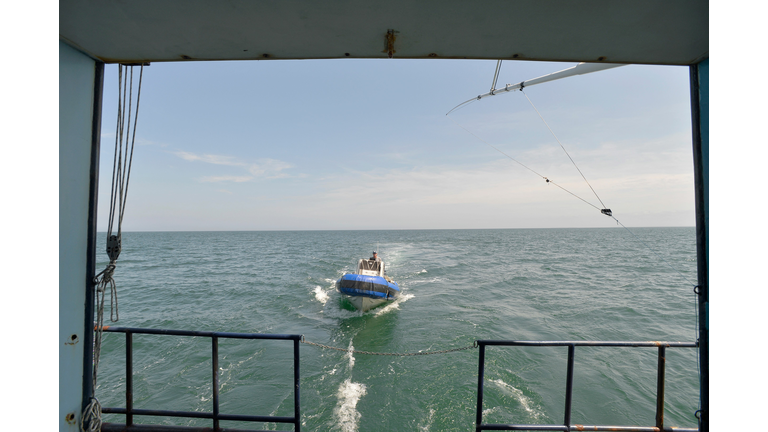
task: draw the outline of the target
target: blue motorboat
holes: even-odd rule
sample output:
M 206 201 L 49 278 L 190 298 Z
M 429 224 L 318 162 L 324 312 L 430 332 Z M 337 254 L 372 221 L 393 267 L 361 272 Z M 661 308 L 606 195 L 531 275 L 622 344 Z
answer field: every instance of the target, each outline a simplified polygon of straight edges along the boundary
M 357 309 L 364 312 L 385 303 L 394 301 L 399 296 L 400 290 L 398 284 L 385 275 L 385 263 L 379 259 L 359 259 L 356 273 L 349 273 L 342 276 L 336 283 L 337 290 Z

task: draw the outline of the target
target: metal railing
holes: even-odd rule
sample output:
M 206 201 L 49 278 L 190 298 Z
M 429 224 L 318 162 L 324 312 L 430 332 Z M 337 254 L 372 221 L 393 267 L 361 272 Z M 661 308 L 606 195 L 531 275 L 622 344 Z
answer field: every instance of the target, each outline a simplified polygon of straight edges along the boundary
M 548 431 L 580 431 L 584 430 L 597 431 L 657 432 L 664 431 L 689 432 L 698 432 L 697 428 L 673 428 L 664 426 L 664 392 L 665 382 L 666 348 L 698 348 L 698 343 L 676 342 L 656 342 L 652 341 L 640 342 L 584 341 L 514 341 L 492 340 L 477 340 L 479 348 L 478 394 L 476 418 L 476 431 L 489 430 L 525 430 Z M 571 414 L 574 368 L 575 349 L 577 346 L 600 347 L 653 347 L 658 348 L 656 413 L 656 425 L 652 427 L 622 426 L 575 425 L 571 423 Z M 548 425 L 538 424 L 482 424 L 483 389 L 485 366 L 485 346 L 515 346 L 538 347 L 552 347 L 563 346 L 568 347 L 568 353 L 564 420 L 562 425 L 552 424 Z
M 292 423 L 296 432 L 300 432 L 299 346 L 301 335 L 292 335 L 214 332 L 111 327 L 104 327 L 105 332 L 126 333 L 126 408 L 102 408 L 102 412 L 106 414 L 123 414 L 127 417 L 125 424 L 104 423 L 101 430 L 105 432 L 122 431 L 211 431 L 210 427 L 191 427 L 133 424 L 133 416 L 153 416 L 210 419 L 213 421 L 213 431 L 221 431 L 220 421 Z M 198 412 L 159 410 L 133 409 L 133 343 L 132 334 L 144 334 L 207 337 L 211 338 L 212 368 L 212 412 Z M 218 338 L 243 339 L 293 340 L 294 374 L 294 417 L 227 414 L 220 413 L 219 409 Z M 231 432 L 235 429 L 226 429 Z

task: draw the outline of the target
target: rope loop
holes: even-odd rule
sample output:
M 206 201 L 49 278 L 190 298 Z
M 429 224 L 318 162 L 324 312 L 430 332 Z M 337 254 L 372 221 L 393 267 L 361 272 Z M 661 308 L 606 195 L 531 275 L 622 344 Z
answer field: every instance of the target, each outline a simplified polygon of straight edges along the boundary
M 100 403 L 95 397 L 91 397 L 91 401 L 84 411 L 83 414 L 80 428 L 82 432 L 97 432 L 101 431 L 102 421 L 101 414 L 102 416 L 102 411 Z M 86 424 L 88 425 L 86 429 Z

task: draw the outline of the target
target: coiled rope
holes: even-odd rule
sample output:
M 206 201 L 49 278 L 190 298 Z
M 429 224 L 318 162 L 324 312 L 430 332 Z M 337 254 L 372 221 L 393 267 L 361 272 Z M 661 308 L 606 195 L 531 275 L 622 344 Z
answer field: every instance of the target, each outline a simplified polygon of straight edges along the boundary
M 103 333 L 104 310 L 107 287 L 110 292 L 110 320 L 116 323 L 119 319 L 118 302 L 116 284 L 113 277 L 119 255 L 121 251 L 121 230 L 127 197 L 135 140 L 144 64 L 141 64 L 133 123 L 133 128 L 131 132 L 131 120 L 133 92 L 133 65 L 119 64 L 118 69 L 118 103 L 115 148 L 113 167 L 106 251 L 110 261 L 106 268 L 95 276 L 92 280 L 95 292 L 96 322 L 94 332 L 92 388 L 95 394 Z M 84 432 L 97 432 L 101 430 L 101 406 L 96 396 L 91 396 L 91 400 L 82 415 L 80 429 Z M 117 234 L 113 234 L 115 220 L 117 224 Z M 130 77 L 127 75 L 130 66 Z
M 340 348 L 307 341 L 306 341 L 302 335 L 301 343 L 316 346 L 321 348 L 356 354 L 387 356 L 397 356 L 401 357 L 412 356 L 417 356 L 442 354 L 461 351 L 476 348 L 478 347 L 477 340 L 471 345 L 459 348 L 435 351 L 423 351 L 407 353 L 394 353 L 374 352 Z

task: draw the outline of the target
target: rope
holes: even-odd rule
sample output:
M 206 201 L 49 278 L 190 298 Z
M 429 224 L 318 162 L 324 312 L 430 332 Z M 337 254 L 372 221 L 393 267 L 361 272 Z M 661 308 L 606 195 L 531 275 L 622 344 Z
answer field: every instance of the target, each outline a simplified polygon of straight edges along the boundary
M 585 177 L 572 158 L 555 134 L 553 130 L 549 126 L 541 114 L 527 95 L 522 88 L 520 90 L 525 96 L 531 105 L 537 113 L 551 133 L 573 164 L 574 166 L 593 192 L 604 209 L 607 208 Z
M 305 344 L 316 346 L 321 348 L 356 354 L 388 356 L 398 356 L 402 357 L 409 356 L 417 356 L 441 354 L 466 350 L 479 347 L 476 341 L 471 345 L 459 348 L 436 351 L 424 351 L 412 353 L 389 353 L 377 352 L 363 351 L 351 349 L 344 349 L 307 341 L 306 341 L 302 335 L 301 342 Z
M 97 399 L 92 397 L 91 401 L 84 411 L 81 426 L 80 428 L 82 432 L 99 432 L 101 429 L 102 421 L 101 416 L 102 412 L 100 403 Z M 85 428 L 86 423 L 89 427 Z
M 112 277 L 116 266 L 114 261 L 111 261 L 107 268 L 100 273 L 94 278 L 93 282 L 96 287 L 95 294 L 96 294 L 95 301 L 97 305 L 97 315 L 94 339 L 93 383 L 93 388 L 95 388 L 97 383 L 98 369 L 103 333 L 104 311 L 104 306 L 106 294 L 106 288 L 110 286 L 110 321 L 117 322 L 119 318 L 117 299 L 116 283 Z
M 521 166 L 526 169 L 545 180 L 548 184 L 552 184 L 598 210 L 602 210 L 602 209 L 589 202 L 548 178 L 537 172 L 514 158 L 510 156 L 498 148 L 484 140 L 472 132 L 465 128 L 461 125 L 451 118 L 446 116 L 448 118 L 457 126 L 464 130 L 471 135 L 480 141 L 484 143 L 508 158 Z
M 129 66 L 120 64 L 118 68 L 118 107 L 117 111 L 115 151 L 113 166 L 106 251 L 110 261 L 106 268 L 92 279 L 95 292 L 96 322 L 93 351 L 93 374 L 92 378 L 94 393 L 97 385 L 98 370 L 103 334 L 104 310 L 107 287 L 110 293 L 110 320 L 116 323 L 119 319 L 117 289 L 113 276 L 121 249 L 122 225 L 127 197 L 133 155 L 143 73 L 143 63 L 140 70 L 135 111 L 132 106 L 133 92 L 133 66 L 130 66 L 130 78 L 126 75 L 124 80 L 123 68 L 127 71 Z M 98 400 L 92 395 L 90 404 L 84 410 L 81 421 L 81 431 L 96 432 L 101 430 L 101 407 Z M 133 130 L 131 135 L 131 114 L 134 110 Z M 113 235 L 115 220 L 117 218 L 117 234 Z M 128 143 L 130 137 L 130 149 Z

